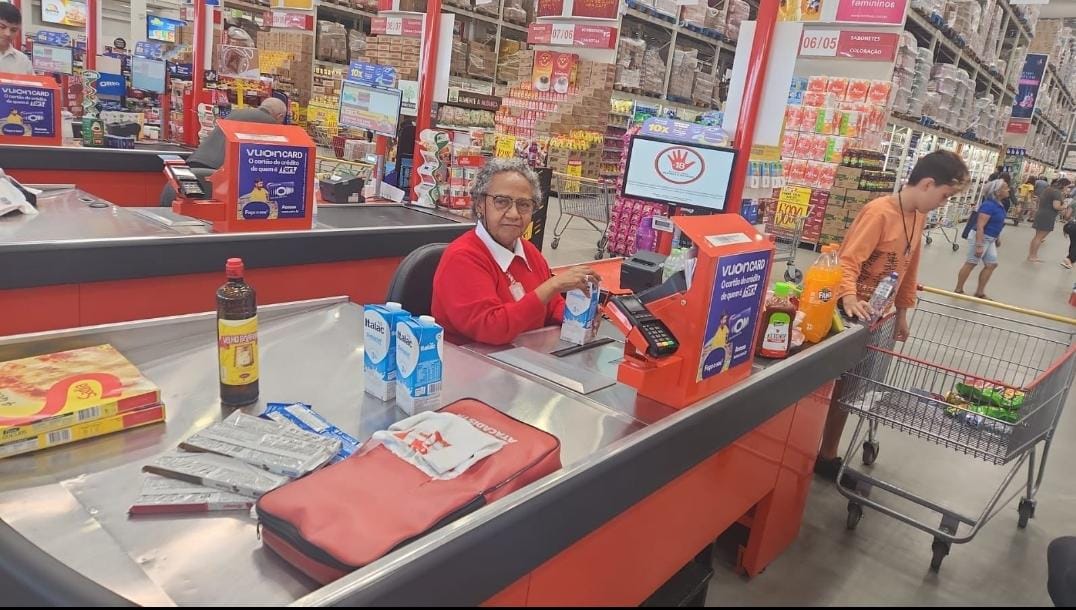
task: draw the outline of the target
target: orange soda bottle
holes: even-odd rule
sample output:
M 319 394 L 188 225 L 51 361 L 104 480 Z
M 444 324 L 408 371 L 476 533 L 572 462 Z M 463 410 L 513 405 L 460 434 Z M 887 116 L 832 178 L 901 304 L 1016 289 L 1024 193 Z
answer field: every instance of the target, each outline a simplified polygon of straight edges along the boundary
M 817 343 L 827 336 L 831 328 L 833 315 L 837 304 L 836 294 L 841 280 L 841 271 L 837 255 L 839 248 L 838 244 L 831 244 L 822 247 L 822 254 L 808 270 L 804 279 L 804 287 L 799 307 L 804 316 L 801 328 L 807 342 Z

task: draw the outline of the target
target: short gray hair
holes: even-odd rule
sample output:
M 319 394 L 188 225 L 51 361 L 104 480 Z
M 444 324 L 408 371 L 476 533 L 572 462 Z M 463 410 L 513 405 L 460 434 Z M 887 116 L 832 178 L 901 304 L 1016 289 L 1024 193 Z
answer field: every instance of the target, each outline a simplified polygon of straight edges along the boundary
M 998 194 L 1002 188 L 1008 186 L 1008 183 L 1004 180 L 999 178 L 985 183 L 982 192 L 982 200 L 991 199 L 996 201 L 1000 201 Z
M 499 174 L 510 172 L 517 173 L 525 178 L 531 185 L 535 202 L 540 205 L 542 200 L 542 193 L 537 174 L 525 161 L 519 158 L 493 158 L 488 160 L 472 181 L 470 192 L 472 200 L 472 213 L 477 216 L 477 211 L 480 200 L 487 192 L 494 177 Z

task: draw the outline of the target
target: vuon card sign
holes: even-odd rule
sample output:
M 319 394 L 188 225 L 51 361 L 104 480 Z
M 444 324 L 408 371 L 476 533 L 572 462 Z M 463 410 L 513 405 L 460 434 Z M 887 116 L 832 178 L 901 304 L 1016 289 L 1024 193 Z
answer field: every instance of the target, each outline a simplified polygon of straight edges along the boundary
M 224 165 L 209 178 L 213 185 L 212 199 L 207 202 L 193 202 L 192 211 L 199 212 L 192 215 L 214 221 L 214 230 L 226 232 L 307 229 L 311 228 L 315 161 L 315 147 L 307 132 L 298 126 L 238 122 L 226 120 L 217 121 L 226 139 Z M 206 204 L 220 207 L 214 211 L 206 208 Z

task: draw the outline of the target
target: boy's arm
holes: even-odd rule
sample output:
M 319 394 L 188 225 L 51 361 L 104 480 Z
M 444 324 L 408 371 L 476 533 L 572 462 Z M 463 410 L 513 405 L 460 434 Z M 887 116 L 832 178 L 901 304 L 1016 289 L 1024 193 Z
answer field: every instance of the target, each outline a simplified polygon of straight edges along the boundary
M 905 276 L 900 282 L 895 301 L 896 307 L 899 313 L 903 314 L 903 311 L 914 307 L 917 301 L 918 277 L 918 271 L 921 249 L 921 245 L 917 244 L 917 246 L 913 248 Z M 921 232 L 919 230 L 917 239 L 921 239 Z M 983 234 L 980 230 L 979 235 Z

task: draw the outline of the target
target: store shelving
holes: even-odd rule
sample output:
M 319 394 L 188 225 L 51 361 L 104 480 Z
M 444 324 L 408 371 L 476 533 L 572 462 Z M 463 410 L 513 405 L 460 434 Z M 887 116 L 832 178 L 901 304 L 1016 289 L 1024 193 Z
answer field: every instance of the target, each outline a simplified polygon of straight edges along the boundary
M 319 3 L 317 9 L 324 12 L 356 17 L 363 17 L 369 19 L 376 17 L 376 13 L 359 9 L 353 7 L 336 4 L 324 3 Z
M 960 46 L 945 35 L 941 28 L 931 22 L 929 17 L 916 9 L 909 9 L 905 27 L 910 32 L 925 46 L 932 49 L 937 60 L 939 56 L 950 60 L 953 64 L 966 68 L 977 83 L 977 93 L 991 93 L 1003 102 L 1010 103 L 1016 91 L 1011 84 L 1004 81 L 995 70 L 989 67 L 968 48 Z

